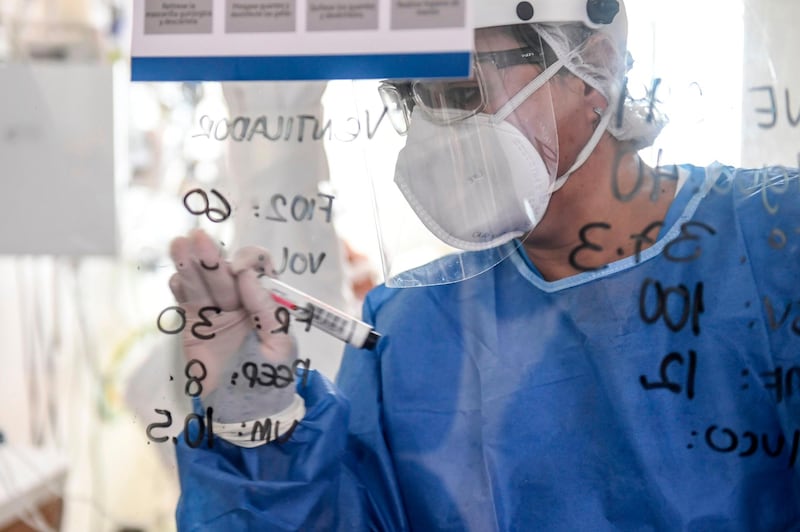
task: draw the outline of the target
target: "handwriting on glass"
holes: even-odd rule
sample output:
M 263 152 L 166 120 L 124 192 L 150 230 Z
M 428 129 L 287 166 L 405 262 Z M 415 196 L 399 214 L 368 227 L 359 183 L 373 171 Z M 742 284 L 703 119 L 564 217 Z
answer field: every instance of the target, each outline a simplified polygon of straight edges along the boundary
M 663 326 L 673 333 L 691 332 L 694 337 L 701 335 L 703 316 L 705 312 L 705 282 L 669 284 L 647 276 L 638 293 L 639 318 L 649 326 Z M 785 457 L 790 468 L 796 464 L 800 442 L 800 429 L 786 435 L 782 431 L 771 434 L 711 425 L 704 432 L 692 431 L 692 437 L 699 437 L 711 451 L 724 454 L 738 452 L 739 456 L 746 457 L 761 453 L 772 458 Z M 765 212 L 769 215 L 776 215 L 782 207 L 778 197 L 791 192 L 800 193 L 800 180 L 795 172 L 781 167 L 769 167 L 739 175 L 740 170 L 724 168 L 720 177 L 709 190 L 719 194 L 738 193 L 744 198 L 759 195 Z M 698 387 L 698 373 L 704 364 L 702 355 L 692 348 L 682 352 L 672 351 L 660 358 L 657 367 L 638 376 L 638 384 L 646 393 L 669 394 L 694 401 L 698 394 L 709 393 Z M 575 270 L 583 272 L 600 270 L 607 267 L 608 238 L 614 228 L 607 222 L 593 222 L 582 227 L 578 235 L 580 244 L 571 251 L 569 262 Z M 702 258 L 707 239 L 720 238 L 715 228 L 701 221 L 688 221 L 678 227 L 677 236 L 664 243 L 662 257 L 669 262 L 687 264 Z M 754 373 L 747 369 L 741 371 L 746 380 L 741 389 L 746 390 L 754 382 L 772 395 L 776 403 L 780 404 L 800 392 L 800 366 L 785 365 Z M 776 301 L 764 296 L 763 301 L 767 325 L 772 331 L 787 330 L 800 336 L 800 301 Z M 616 174 L 624 154 L 619 154 L 615 161 L 611 192 L 618 201 L 629 202 L 640 192 L 645 182 L 645 167 L 640 163 L 638 176 L 630 190 L 623 189 Z M 797 244 L 791 239 L 800 233 L 800 221 L 795 226 L 775 227 L 765 235 L 767 246 L 779 252 Z M 664 227 L 663 221 L 654 221 L 638 234 L 631 235 L 636 263 L 640 263 L 643 247 L 656 244 L 657 232 Z M 654 173 L 658 179 L 678 180 L 677 166 L 666 171 L 659 165 Z M 657 201 L 660 188 L 658 182 L 651 193 L 651 200 Z M 789 120 L 794 127 L 800 123 L 800 114 L 795 118 L 790 115 Z M 616 252 L 621 258 L 626 253 L 621 246 Z M 777 120 L 773 106 L 772 117 L 771 128 Z M 690 442 L 688 449 L 696 445 Z
M 365 132 L 368 140 L 373 139 L 389 110 L 385 106 L 376 120 L 369 110 L 364 110 L 364 117 L 348 117 L 342 122 L 335 122 L 331 118 L 322 125 L 322 120 L 316 116 L 310 115 L 282 116 L 284 115 L 251 117 L 239 116 L 231 119 L 225 118 L 216 120 L 205 114 L 199 119 L 201 132 L 192 136 L 223 141 L 230 140 L 237 142 L 269 141 L 274 142 L 296 142 L 328 140 L 348 143 L 357 140 Z
M 285 388 L 301 378 L 303 388 L 307 385 L 308 372 L 310 371 L 310 359 L 298 360 L 293 361 L 292 366 L 247 362 L 242 364 L 241 368 L 231 374 L 230 379 L 231 386 L 240 385 L 240 377 L 243 384 L 252 389 L 257 386 L 266 387 Z M 205 440 L 209 449 L 214 448 L 213 407 L 207 407 L 202 415 L 195 413 L 188 414 L 184 419 L 182 432 L 184 441 L 190 448 L 199 448 Z M 296 420 L 287 432 L 280 435 L 280 421 L 273 422 L 269 417 L 262 421 L 256 421 L 251 428 L 251 442 L 259 441 L 284 443 L 289 440 L 298 423 Z M 208 373 L 203 361 L 192 359 L 186 365 L 184 371 L 186 382 L 184 390 L 186 395 L 193 398 L 199 397 L 203 391 L 203 382 Z M 146 436 L 151 442 L 160 443 L 167 442 L 171 438 L 166 435 L 157 435 L 155 431 L 168 429 L 172 426 L 173 420 L 171 412 L 165 409 L 153 409 L 156 414 L 165 417 L 163 421 L 151 423 L 146 427 Z M 305 368 L 301 377 L 296 377 L 299 367 Z M 176 446 L 180 438 L 174 435 L 171 439 Z
M 750 92 L 759 93 L 764 93 L 767 99 L 766 107 L 761 107 L 754 109 L 758 113 L 768 116 L 767 122 L 759 122 L 758 126 L 763 129 L 772 129 L 778 124 L 780 115 L 782 116 L 777 94 L 778 90 L 773 86 L 758 86 L 750 89 Z M 784 104 L 788 122 L 791 127 L 797 127 L 800 123 L 800 109 L 797 110 L 795 115 L 790 89 L 786 88 L 783 92 L 783 97 L 780 102 Z

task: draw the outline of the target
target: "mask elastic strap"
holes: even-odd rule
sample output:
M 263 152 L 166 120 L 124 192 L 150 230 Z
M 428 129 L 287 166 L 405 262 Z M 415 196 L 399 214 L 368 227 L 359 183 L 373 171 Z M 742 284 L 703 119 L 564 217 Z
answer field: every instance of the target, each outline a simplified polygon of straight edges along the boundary
M 529 97 L 540 88 L 556 74 L 566 63 L 567 58 L 561 58 L 547 68 L 522 89 L 497 111 L 491 118 L 492 123 L 498 124 L 505 120 L 511 114 Z
M 569 176 L 585 163 L 599 142 L 606 130 L 614 113 L 607 109 L 604 116 L 601 119 L 592 136 L 581 151 L 578 156 L 575 162 L 565 174 L 556 179 L 551 188 L 551 193 L 560 189 L 566 182 Z

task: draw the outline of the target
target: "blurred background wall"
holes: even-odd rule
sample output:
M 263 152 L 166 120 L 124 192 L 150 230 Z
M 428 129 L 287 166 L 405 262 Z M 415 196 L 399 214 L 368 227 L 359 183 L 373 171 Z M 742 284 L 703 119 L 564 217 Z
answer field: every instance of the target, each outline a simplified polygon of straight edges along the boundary
M 382 109 L 371 82 L 337 81 L 305 84 L 129 83 L 130 6 L 127 0 L 3 0 L 0 4 L 0 339 L 0 531 L 16 521 L 36 530 L 99 531 L 174 530 L 174 510 L 179 492 L 171 443 L 157 444 L 146 437 L 147 425 L 162 420 L 154 409 L 169 410 L 177 423 L 163 434 L 176 434 L 189 408 L 177 336 L 160 333 L 155 320 L 174 303 L 166 284 L 172 270 L 167 254 L 169 240 L 198 226 L 207 229 L 229 250 L 245 243 L 268 247 L 296 286 L 357 315 L 364 292 L 381 279 L 365 154 L 380 158 L 393 137 L 387 122 L 375 122 Z M 800 81 L 793 65 L 799 43 L 790 27 L 800 7 L 790 0 L 629 0 L 630 47 L 635 63 L 628 80 L 630 92 L 657 100 L 672 120 L 654 148 L 643 154 L 651 164 L 724 162 L 733 165 L 797 164 L 800 147 Z M 333 121 L 332 134 L 299 138 L 297 128 L 281 142 L 235 140 L 236 128 L 265 116 L 271 134 L 302 115 Z M 330 222 L 321 210 L 311 222 L 277 225 L 254 215 L 267 209 L 277 194 L 288 200 L 333 198 Z M 301 353 L 312 358 L 312 366 L 333 378 L 339 365 L 341 344 L 321 334 L 301 337 Z M 220 195 L 231 205 L 230 215 L 223 223 L 188 211 L 183 199 L 195 190 L 204 191 L 214 207 L 223 208 Z M 385 171 L 390 171 L 394 161 L 384 156 Z

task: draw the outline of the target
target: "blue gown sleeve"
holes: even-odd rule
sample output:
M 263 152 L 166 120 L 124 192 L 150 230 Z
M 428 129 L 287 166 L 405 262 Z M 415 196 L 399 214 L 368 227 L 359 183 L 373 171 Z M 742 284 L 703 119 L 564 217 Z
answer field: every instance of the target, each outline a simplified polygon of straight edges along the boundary
M 207 434 L 195 449 L 185 441 L 195 442 L 200 424 L 189 424 L 189 437 L 179 436 L 176 449 L 181 489 L 181 494 L 176 513 L 178 527 L 180 531 L 237 530 L 269 530 L 273 531 L 322 530 L 328 531 L 403 530 L 407 528 L 390 457 L 381 427 L 379 356 L 372 352 L 347 348 L 339 375 L 340 389 L 316 371 L 311 372 L 305 386 L 298 385 L 298 392 L 304 399 L 308 412 L 285 443 L 273 442 L 251 449 L 239 447 L 217 437 L 210 446 Z M 351 413 L 351 401 L 356 407 Z
M 407 530 L 408 526 L 398 482 L 395 473 L 390 449 L 384 436 L 381 354 L 382 346 L 390 339 L 385 337 L 380 340 L 375 351 L 361 350 L 348 346 L 345 351 L 340 369 L 337 376 L 337 384 L 351 402 L 348 442 L 350 469 L 358 479 L 359 487 L 366 502 L 367 517 L 371 530 Z M 368 323 L 375 325 L 376 307 L 392 295 L 392 291 L 382 286 L 368 294 L 363 309 L 363 319 Z

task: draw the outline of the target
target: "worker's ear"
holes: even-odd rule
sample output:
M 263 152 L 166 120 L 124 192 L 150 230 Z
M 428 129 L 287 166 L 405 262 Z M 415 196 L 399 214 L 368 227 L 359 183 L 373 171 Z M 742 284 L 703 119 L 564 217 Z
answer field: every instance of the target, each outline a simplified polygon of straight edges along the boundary
M 601 114 L 605 112 L 610 103 L 602 93 L 584 81 L 584 92 L 585 111 L 592 121 L 599 121 Z

